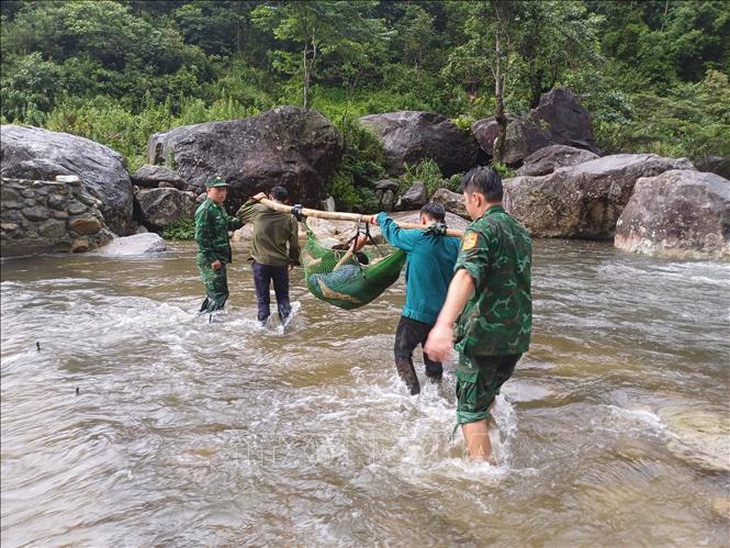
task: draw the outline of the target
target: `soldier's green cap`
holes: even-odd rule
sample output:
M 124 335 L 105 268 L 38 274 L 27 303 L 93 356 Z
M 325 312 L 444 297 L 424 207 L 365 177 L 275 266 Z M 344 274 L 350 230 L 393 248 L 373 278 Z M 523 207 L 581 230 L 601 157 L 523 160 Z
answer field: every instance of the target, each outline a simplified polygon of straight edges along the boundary
M 223 187 L 227 187 L 229 186 L 221 177 L 217 176 L 210 178 L 205 184 L 206 188 Z

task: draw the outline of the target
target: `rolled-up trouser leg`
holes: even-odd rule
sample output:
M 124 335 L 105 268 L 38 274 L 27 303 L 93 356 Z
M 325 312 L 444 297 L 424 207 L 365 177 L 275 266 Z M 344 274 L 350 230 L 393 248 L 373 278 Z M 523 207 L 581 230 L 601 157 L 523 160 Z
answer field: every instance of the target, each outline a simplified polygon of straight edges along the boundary
M 254 262 L 253 267 L 254 281 L 258 307 L 257 317 L 259 321 L 264 322 L 267 320 L 270 314 L 270 285 L 271 275 L 269 266 Z
M 227 277 L 226 264 L 222 262 L 222 266 L 215 271 L 207 262 L 198 262 L 198 266 L 201 278 L 206 290 L 206 298 L 201 306 L 200 312 L 213 312 L 223 308 L 228 298 L 229 294 L 227 283 Z
M 420 386 L 417 375 L 414 368 L 412 359 L 413 351 L 420 342 L 420 337 L 416 336 L 416 330 L 413 329 L 413 322 L 402 315 L 396 331 L 394 351 L 396 369 L 400 377 L 405 383 L 413 396 L 420 393 Z
M 277 303 L 277 308 L 280 319 L 283 323 L 287 319 L 291 312 L 291 308 L 289 294 L 289 275 L 288 266 L 270 266 Z

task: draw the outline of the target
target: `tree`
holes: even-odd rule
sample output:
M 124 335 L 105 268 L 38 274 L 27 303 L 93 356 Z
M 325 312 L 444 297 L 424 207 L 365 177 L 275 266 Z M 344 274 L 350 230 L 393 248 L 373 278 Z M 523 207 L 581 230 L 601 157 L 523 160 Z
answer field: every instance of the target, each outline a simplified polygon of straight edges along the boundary
M 519 1 L 503 2 L 496 0 L 487 0 L 462 4 L 464 9 L 468 11 L 464 29 L 467 41 L 453 50 L 446 68 L 446 74 L 460 75 L 465 78 L 470 94 L 475 97 L 480 86 L 489 81 L 490 72 L 493 84 L 495 104 L 494 117 L 499 126 L 493 154 L 495 161 L 499 162 L 503 156 L 507 122 L 504 103 L 506 80 L 515 60 L 515 41 L 520 35 L 520 15 L 525 12 L 525 6 L 528 2 Z
M 524 5 L 524 13 L 520 18 L 520 27 L 519 40 L 515 42 L 516 62 L 516 78 L 526 89 L 529 108 L 537 107 L 542 94 L 554 88 L 564 77 L 568 70 L 586 70 L 602 62 L 598 37 L 600 24 L 603 20 L 603 16 L 588 13 L 583 2 L 571 0 L 547 0 L 539 2 L 529 2 Z
M 600 60 L 597 27 L 602 18 L 587 13 L 581 1 L 550 1 L 534 2 L 523 0 L 504 1 L 496 0 L 484 0 L 462 4 L 455 8 L 467 10 L 464 26 L 465 42 L 454 48 L 444 73 L 450 78 L 461 77 L 471 96 L 476 97 L 479 87 L 492 83 L 494 91 L 494 117 L 499 126 L 494 152 L 495 161 L 500 161 L 503 156 L 507 122 L 505 107 L 507 97 L 527 97 L 526 106 L 534 107 L 538 104 L 541 94 L 558 85 L 569 68 L 581 69 Z
M 284 48 L 288 42 L 299 44 L 300 49 L 298 54 L 281 49 L 275 52 L 277 58 L 276 65 L 282 72 L 293 74 L 300 70 L 302 77 L 303 109 L 308 110 L 311 105 L 311 88 L 313 76 L 320 54 L 337 51 L 343 61 L 353 68 L 361 61 L 367 60 L 367 48 L 361 47 L 374 37 L 382 36 L 383 30 L 380 21 L 367 16 L 368 12 L 375 6 L 375 2 L 366 1 L 352 2 L 345 0 L 299 2 L 298 1 L 270 2 L 256 8 L 252 15 L 254 22 L 271 31 Z M 295 62 L 295 56 L 301 58 L 300 62 Z

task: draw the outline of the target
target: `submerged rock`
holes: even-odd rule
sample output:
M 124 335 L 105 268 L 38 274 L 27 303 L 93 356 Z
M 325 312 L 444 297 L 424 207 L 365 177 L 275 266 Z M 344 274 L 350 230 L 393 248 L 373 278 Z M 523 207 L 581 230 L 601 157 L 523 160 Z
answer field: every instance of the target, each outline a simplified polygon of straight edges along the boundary
M 95 254 L 110 257 L 122 257 L 156 254 L 167 251 L 167 245 L 164 239 L 156 233 L 150 232 L 117 238 L 105 246 L 96 251 Z
M 720 497 L 713 500 L 712 505 L 712 509 L 715 514 L 725 519 L 726 520 L 730 521 L 730 498 L 726 497 Z
M 730 472 L 730 425 L 726 415 L 684 406 L 669 406 L 659 410 L 659 415 L 666 426 L 670 436 L 667 447 L 673 455 L 691 465 L 705 470 Z

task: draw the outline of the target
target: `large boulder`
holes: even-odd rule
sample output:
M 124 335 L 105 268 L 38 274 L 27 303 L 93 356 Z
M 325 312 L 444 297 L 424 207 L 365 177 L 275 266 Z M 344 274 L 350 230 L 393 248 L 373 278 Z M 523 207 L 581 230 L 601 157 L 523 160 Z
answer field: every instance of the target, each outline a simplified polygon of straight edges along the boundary
M 153 135 L 149 140 L 149 163 L 173 168 L 179 176 L 190 183 L 196 192 L 204 192 L 204 182 L 214 175 L 219 175 L 232 185 L 225 205 L 229 212 L 235 212 L 247 198 L 259 192 L 268 192 L 274 185 L 282 185 L 288 189 L 292 202 L 299 202 L 309 207 L 315 207 L 326 197 L 325 184 L 334 172 L 341 157 L 343 148 L 342 137 L 333 125 L 320 113 L 289 106 L 284 106 L 253 117 L 237 120 L 212 122 L 174 128 L 167 132 Z
M 447 118 L 440 114 L 418 111 L 400 111 L 388 113 L 368 115 L 360 118 L 361 124 L 375 132 L 382 140 L 384 145 L 388 173 L 392 176 L 399 176 L 405 172 L 404 164 L 414 165 L 427 158 L 433 159 L 438 165 L 443 175 L 448 177 L 456 173 L 466 171 L 476 164 L 479 154 L 479 146 L 469 133 L 461 129 Z
M 581 163 L 599 158 L 597 154 L 589 151 L 565 145 L 551 145 L 536 151 L 524 159 L 524 163 L 516 172 L 518 176 L 539 176 L 548 174 L 561 167 L 576 165 Z
M 420 224 L 420 210 L 412 210 L 395 213 L 390 215 L 396 222 Z M 445 218 L 445 222 L 448 228 L 463 231 L 471 224 L 471 220 L 466 220 L 457 215 L 447 212 Z M 378 227 L 372 227 L 373 233 L 381 237 L 380 231 Z
M 420 209 L 428 200 L 428 195 L 425 183 L 421 181 L 415 181 L 397 201 L 395 205 L 395 209 L 401 211 L 405 210 Z
M 538 150 L 553 144 L 561 144 L 596 152 L 590 114 L 581 105 L 578 97 L 565 88 L 556 88 L 542 95 L 538 107 L 523 116 L 507 115 L 507 124 L 503 162 L 509 165 L 518 165 L 526 158 Z M 471 131 L 482 150 L 490 157 L 494 155 L 494 144 L 497 136 L 498 126 L 494 116 L 474 122 Z
M 640 178 L 637 182 L 632 196 L 617 222 L 614 245 L 620 249 L 649 255 L 683 259 L 698 258 L 730 258 L 730 181 L 716 174 L 687 170 L 671 170 L 656 176 Z
M 539 104 L 532 112 L 531 116 L 534 120 L 546 124 L 549 129 L 551 141 L 556 144 L 563 144 L 596 152 L 591 118 L 589 113 L 580 103 L 580 99 L 567 88 L 555 88 L 541 96 Z
M 498 124 L 494 117 L 476 120 L 471 126 L 470 130 L 474 138 L 482 150 L 491 158 L 494 153 L 494 146 L 498 133 Z M 508 115 L 507 120 L 508 126 L 514 119 L 514 117 Z M 507 143 L 504 147 L 507 148 Z
M 133 185 L 144 188 L 174 188 L 185 191 L 191 189 L 187 182 L 174 171 L 163 166 L 147 164 L 141 167 L 130 176 Z
M 695 160 L 693 163 L 698 171 L 713 173 L 730 180 L 730 158 L 715 156 L 705 156 Z
M 181 191 L 174 188 L 153 188 L 149 189 L 141 189 L 134 194 L 138 204 L 142 224 L 153 231 L 160 231 L 177 223 L 182 220 L 193 218 L 196 207 L 196 197 L 194 193 L 186 191 Z
M 468 220 L 471 221 L 464 204 L 463 195 L 449 190 L 445 188 L 442 188 L 437 190 L 431 198 L 432 202 L 440 203 L 446 211 Z
M 549 129 L 543 124 L 538 123 L 529 116 L 523 117 L 508 116 L 503 157 L 502 162 L 509 165 L 517 165 L 526 157 L 534 152 L 552 144 Z M 494 156 L 494 147 L 498 132 L 498 124 L 494 118 L 490 117 L 476 122 L 472 124 L 471 131 L 483 151 L 490 157 Z
M 2 177 L 32 180 L 54 181 L 57 175 L 78 175 L 84 189 L 101 201 L 100 210 L 109 229 L 120 235 L 130 234 L 135 228 L 133 221 L 133 190 L 123 156 L 107 147 L 85 138 L 29 126 L 1 125 L 0 130 L 0 161 Z
M 390 212 L 394 211 L 396 199 L 395 197 L 399 186 L 398 180 L 386 179 L 377 182 L 375 185 L 375 196 L 378 202 L 378 207 L 380 211 Z
M 665 158 L 652 154 L 619 154 L 600 158 L 573 166 L 558 169 L 548 175 L 536 177 L 523 176 L 505 180 L 505 207 L 524 223 L 534 237 L 545 237 L 608 240 L 613 238 L 617 220 L 630 198 L 637 180 L 641 177 L 654 176 L 673 169 L 694 169 L 689 160 Z

